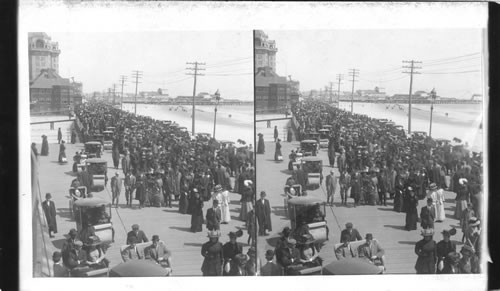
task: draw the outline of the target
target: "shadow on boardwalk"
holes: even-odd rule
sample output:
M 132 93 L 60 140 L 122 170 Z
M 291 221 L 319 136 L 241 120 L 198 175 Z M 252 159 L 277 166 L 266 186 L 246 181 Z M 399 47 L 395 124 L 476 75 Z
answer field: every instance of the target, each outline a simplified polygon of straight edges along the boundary
M 406 226 L 400 225 L 384 225 L 384 227 L 393 228 L 393 229 L 402 230 L 406 230 L 405 227 Z
M 169 229 L 171 229 L 187 232 L 191 232 L 191 228 L 189 227 L 184 227 L 170 226 Z

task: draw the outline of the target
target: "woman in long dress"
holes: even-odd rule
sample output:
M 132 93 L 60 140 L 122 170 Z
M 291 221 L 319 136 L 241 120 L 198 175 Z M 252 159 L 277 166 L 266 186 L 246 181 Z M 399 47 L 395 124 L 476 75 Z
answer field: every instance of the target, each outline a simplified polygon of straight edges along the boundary
M 196 193 L 193 188 L 194 199 L 192 200 L 193 204 L 192 206 L 191 227 L 191 231 L 194 232 L 200 232 L 202 231 L 203 219 L 203 201 L 200 197 L 200 195 L 197 190 Z
M 264 154 L 265 152 L 265 146 L 263 138 L 263 134 L 261 133 L 259 133 L 258 136 L 259 136 L 257 150 L 257 154 Z
M 443 222 L 445 219 L 445 210 L 444 205 L 445 199 L 443 189 L 438 189 L 435 191 L 436 197 L 436 201 L 435 205 L 436 213 L 436 221 L 439 222 Z
M 61 141 L 59 152 L 59 157 L 58 159 L 59 163 L 63 163 L 67 162 L 65 151 L 66 147 L 65 146 L 65 142 L 66 141 L 62 140 Z
M 40 155 L 43 156 L 48 156 L 49 154 L 49 147 L 46 135 L 42 135 L 42 144 L 41 151 Z
M 282 140 L 278 139 L 276 143 L 275 153 L 274 158 L 275 161 L 279 161 L 279 157 L 282 157 L 281 146 L 280 141 Z
M 418 200 L 415 196 L 415 193 L 411 187 L 408 187 L 408 192 L 406 206 L 407 206 L 406 215 L 406 220 L 405 229 L 408 231 L 415 230 L 417 229 L 418 211 L 417 207 L 418 205 Z
M 468 180 L 464 178 L 460 178 L 459 181 L 459 185 L 457 190 L 456 201 L 456 206 L 454 215 L 456 219 L 461 219 L 462 215 L 462 212 L 467 208 L 467 204 L 470 200 L 469 195 L 469 188 L 467 184 Z
M 230 222 L 231 218 L 229 206 L 230 200 L 229 193 L 226 189 L 225 191 L 221 191 L 217 196 L 217 198 L 220 202 L 221 212 L 221 222 L 222 224 L 226 224 Z

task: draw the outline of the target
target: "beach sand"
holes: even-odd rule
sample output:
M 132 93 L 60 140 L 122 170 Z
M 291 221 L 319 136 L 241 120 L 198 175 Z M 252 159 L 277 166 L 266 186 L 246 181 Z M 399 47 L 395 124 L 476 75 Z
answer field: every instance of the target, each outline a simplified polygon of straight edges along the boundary
M 252 105 L 242 105 L 240 106 L 219 106 L 217 114 L 216 137 L 219 140 L 228 140 L 236 142 L 238 139 L 242 139 L 248 144 L 254 144 L 254 110 Z M 192 121 L 191 117 L 192 111 L 192 106 L 169 105 L 137 104 L 137 114 L 142 115 L 146 115 L 158 120 L 169 120 L 174 121 L 180 125 L 186 127 L 190 132 L 192 127 Z M 196 106 L 195 119 L 195 133 L 208 133 L 213 134 L 214 118 L 214 106 Z M 134 104 L 123 104 L 123 110 L 134 112 Z

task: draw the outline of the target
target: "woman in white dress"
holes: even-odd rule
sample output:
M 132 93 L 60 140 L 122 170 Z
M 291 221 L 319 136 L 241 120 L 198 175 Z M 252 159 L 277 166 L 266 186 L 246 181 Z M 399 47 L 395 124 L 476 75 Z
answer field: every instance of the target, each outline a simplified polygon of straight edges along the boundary
M 221 218 L 221 222 L 222 224 L 226 224 L 230 222 L 231 220 L 229 205 L 230 202 L 229 191 L 225 190 L 219 193 L 218 196 L 218 200 L 220 196 Z
M 229 193 L 228 191 L 223 189 L 223 187 L 219 184 L 215 186 L 214 191 L 212 195 L 212 201 L 214 200 L 218 200 L 221 211 L 221 222 L 222 224 L 226 224 L 230 222 L 231 220 L 229 209 L 230 198 L 229 197 Z
M 445 219 L 445 212 L 444 205 L 445 199 L 443 191 L 443 189 L 437 187 L 436 183 L 431 183 L 429 193 L 428 191 L 427 198 L 432 198 L 434 207 L 435 207 L 436 211 L 436 219 L 435 217 L 436 222 L 443 222 Z

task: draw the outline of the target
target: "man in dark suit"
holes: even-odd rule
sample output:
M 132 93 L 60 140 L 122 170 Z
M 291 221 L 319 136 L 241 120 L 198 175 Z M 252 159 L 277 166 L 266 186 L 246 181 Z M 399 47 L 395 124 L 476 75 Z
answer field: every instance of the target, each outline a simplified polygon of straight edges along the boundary
M 360 234 L 357 229 L 353 228 L 353 224 L 349 222 L 347 223 L 346 224 L 346 229 L 342 230 L 341 234 L 341 238 L 344 238 L 342 237 L 346 236 L 349 242 L 360 240 L 362 240 L 362 236 Z
M 371 233 L 367 233 L 365 237 L 366 241 L 365 243 L 358 247 L 358 254 L 360 258 L 363 258 L 385 270 L 384 263 L 384 256 L 385 252 L 383 248 L 379 244 L 376 240 L 373 240 L 373 236 Z
M 86 272 L 90 270 L 90 268 L 87 259 L 87 254 L 85 250 L 82 250 L 83 243 L 78 240 L 74 242 L 74 247 L 71 251 L 70 249 L 68 258 L 67 265 L 71 272 L 71 276 L 76 277 L 82 276 Z
M 137 241 L 135 237 L 134 237 L 130 239 L 130 244 L 121 252 L 121 256 L 123 260 L 124 261 L 144 259 L 143 253 L 142 255 L 137 248 L 136 243 L 137 245 Z
M 159 264 L 164 268 L 168 270 L 168 274 L 170 274 L 172 270 L 171 257 L 171 252 L 167 248 L 164 243 L 160 241 L 158 235 L 153 235 L 152 240 L 152 244 L 144 249 L 145 259 L 153 261 Z
M 277 264 L 273 262 L 274 255 L 274 251 L 272 250 L 267 250 L 265 254 L 266 259 L 267 263 L 259 269 L 262 276 L 281 276 L 282 274 L 282 269 Z
M 434 228 L 434 221 L 436 213 L 432 198 L 428 198 L 427 201 L 427 205 L 421 208 L 420 217 L 421 221 L 421 225 L 423 229 Z
M 69 265 L 68 264 L 69 253 L 74 249 L 74 244 L 76 241 L 77 233 L 76 229 L 71 229 L 69 233 L 68 232 L 69 237 L 63 244 L 61 250 L 63 262 L 65 265 Z
M 55 236 L 51 233 L 57 233 L 57 228 L 56 213 L 55 204 L 51 199 L 52 197 L 50 193 L 46 193 L 46 199 L 42 204 L 42 208 L 44 212 L 47 221 L 49 232 L 50 239 L 54 237 Z
M 325 182 L 325 184 L 327 191 L 327 199 L 326 203 L 329 205 L 333 205 L 334 197 L 337 185 L 337 178 L 334 174 L 334 170 L 333 169 L 330 171 L 330 175 L 327 175 Z
M 215 199 L 213 201 L 213 207 L 208 209 L 206 215 L 206 225 L 207 229 L 211 231 L 214 230 L 220 230 L 221 215 L 221 211 L 219 207 L 219 201 Z
M 295 181 L 297 183 L 301 185 L 303 191 L 305 190 L 308 183 L 308 180 L 307 173 L 302 169 L 300 164 L 299 164 L 293 174 L 293 178 Z
M 267 235 L 266 230 L 268 231 L 272 231 L 271 217 L 270 216 L 271 212 L 269 200 L 265 198 L 266 196 L 266 192 L 262 191 L 260 195 L 261 199 L 258 200 L 255 205 L 255 211 L 257 218 L 259 226 L 259 235 Z
M 300 263 L 300 253 L 298 249 L 296 247 L 296 240 L 292 238 L 288 238 L 286 242 L 286 246 L 285 247 L 281 247 L 277 250 L 276 257 L 279 264 L 284 268 L 285 274 L 288 274 L 288 269 L 289 267 Z
M 126 244 L 129 245 L 130 245 L 132 237 L 133 238 L 135 238 L 137 244 L 138 243 L 148 242 L 148 240 L 145 234 L 142 230 L 139 230 L 139 225 L 135 224 L 133 225 L 132 226 L 132 231 L 129 232 L 128 231 Z

